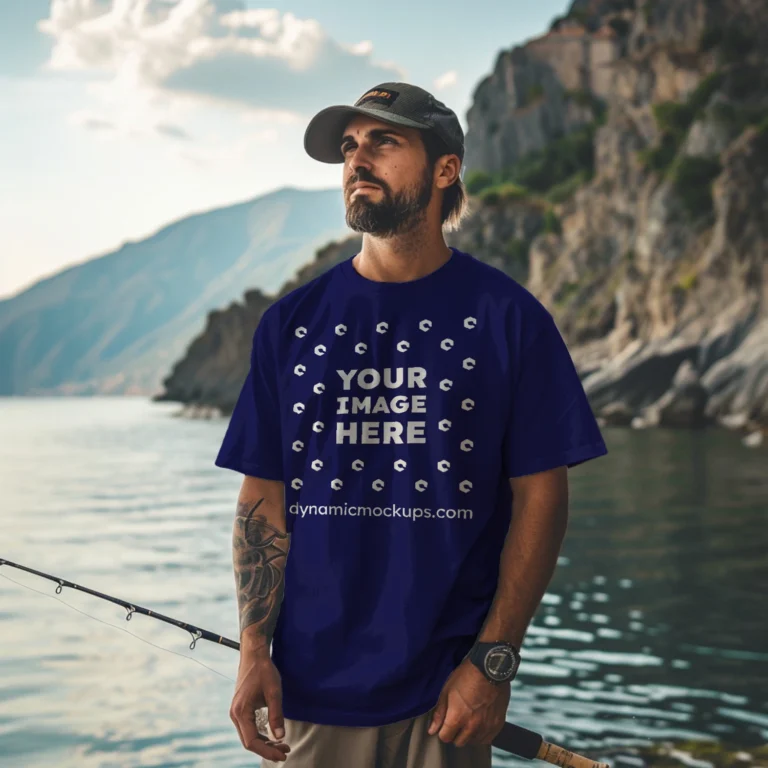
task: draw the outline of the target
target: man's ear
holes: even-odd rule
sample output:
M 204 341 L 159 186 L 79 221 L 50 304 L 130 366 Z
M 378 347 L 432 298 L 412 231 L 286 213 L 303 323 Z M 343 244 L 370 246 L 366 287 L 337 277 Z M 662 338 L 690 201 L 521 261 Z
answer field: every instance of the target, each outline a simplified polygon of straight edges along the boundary
M 439 169 L 437 178 L 439 187 L 445 189 L 452 185 L 460 175 L 460 163 L 457 155 L 449 155 L 439 158 L 437 165 Z

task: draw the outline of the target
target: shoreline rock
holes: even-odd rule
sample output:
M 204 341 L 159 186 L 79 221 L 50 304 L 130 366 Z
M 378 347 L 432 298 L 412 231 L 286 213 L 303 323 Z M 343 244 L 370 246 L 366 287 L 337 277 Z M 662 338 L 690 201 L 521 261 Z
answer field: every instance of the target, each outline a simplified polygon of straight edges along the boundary
M 747 747 L 714 740 L 665 741 L 645 746 L 614 747 L 590 750 L 590 754 L 597 760 L 609 762 L 613 765 L 620 766 L 624 764 L 646 768 L 768 768 L 768 744 L 752 747 Z

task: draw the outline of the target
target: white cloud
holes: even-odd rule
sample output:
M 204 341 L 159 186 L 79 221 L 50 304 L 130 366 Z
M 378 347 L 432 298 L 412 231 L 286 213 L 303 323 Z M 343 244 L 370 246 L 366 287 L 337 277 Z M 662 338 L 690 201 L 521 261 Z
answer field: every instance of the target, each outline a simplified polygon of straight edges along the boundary
M 369 40 L 348 44 L 334 42 L 315 19 L 300 19 L 294 14 L 266 8 L 246 10 L 239 0 L 52 0 L 50 15 L 37 26 L 55 40 L 47 68 L 58 71 L 94 71 L 113 76 L 102 92 L 115 91 L 123 95 L 160 91 L 173 96 L 184 94 L 202 101 L 215 100 L 251 109 L 311 113 L 331 103 L 351 101 L 378 82 L 403 79 L 403 72 L 389 63 L 375 63 L 372 58 L 373 46 Z
M 450 70 L 441 75 L 434 80 L 434 86 L 436 90 L 442 90 L 456 84 L 457 82 L 457 74 L 456 70 Z
M 370 54 L 374 48 L 371 40 L 367 40 L 354 44 L 347 45 L 341 44 L 340 45 L 354 55 L 363 55 Z

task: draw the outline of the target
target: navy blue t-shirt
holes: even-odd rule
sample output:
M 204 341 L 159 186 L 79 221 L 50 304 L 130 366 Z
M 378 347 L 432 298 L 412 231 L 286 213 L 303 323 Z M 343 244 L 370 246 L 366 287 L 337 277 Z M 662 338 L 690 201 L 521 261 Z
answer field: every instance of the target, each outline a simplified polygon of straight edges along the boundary
M 470 649 L 482 627 L 497 588 L 500 555 L 511 518 L 510 478 L 581 463 L 608 452 L 569 352 L 549 312 L 529 291 L 499 270 L 454 247 L 450 259 L 425 277 L 401 283 L 372 281 L 358 273 L 349 258 L 270 305 L 255 330 L 250 368 L 215 463 L 242 473 L 285 482 L 286 525 L 292 539 L 285 567 L 285 592 L 273 638 L 272 658 L 282 677 L 285 718 L 344 726 L 379 726 L 423 714 L 435 706 L 444 682 Z

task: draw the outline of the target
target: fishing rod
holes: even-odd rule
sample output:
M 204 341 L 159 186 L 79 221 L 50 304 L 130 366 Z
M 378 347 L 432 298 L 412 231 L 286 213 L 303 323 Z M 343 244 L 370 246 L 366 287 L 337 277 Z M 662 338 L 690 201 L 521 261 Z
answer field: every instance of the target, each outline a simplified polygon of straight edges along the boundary
M 493 746 L 528 760 L 536 759 L 565 768 L 609 768 L 608 764 L 597 762 L 544 740 L 540 734 L 507 721 L 492 742 Z M 129 621 L 134 613 L 143 614 L 183 629 L 189 632 L 193 638 L 189 648 L 193 651 L 198 640 L 202 639 L 239 650 L 240 643 L 213 632 L 206 630 L 118 598 L 8 560 L 0 558 L 0 566 L 5 565 L 25 571 L 57 583 L 56 594 L 60 594 L 65 586 L 81 591 L 121 606 L 127 610 L 126 621 Z M 265 740 L 270 741 L 269 734 L 260 731 L 259 735 Z M 266 725 L 265 718 L 257 716 L 257 724 Z

